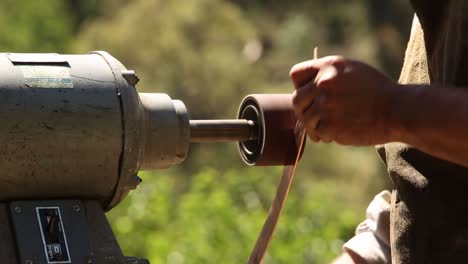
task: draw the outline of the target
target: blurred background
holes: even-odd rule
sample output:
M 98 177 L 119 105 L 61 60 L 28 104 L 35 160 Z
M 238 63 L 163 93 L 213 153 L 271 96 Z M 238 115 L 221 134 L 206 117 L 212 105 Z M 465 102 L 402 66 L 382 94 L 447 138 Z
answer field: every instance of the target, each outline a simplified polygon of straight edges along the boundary
M 253 93 L 291 93 L 293 88 L 288 78 L 290 67 L 300 61 L 311 59 L 313 47 L 319 46 L 319 55 L 339 54 L 371 64 L 397 80 L 411 24 L 412 10 L 407 0 L 382 1 L 378 0 L 292 0 L 286 1 L 264 0 L 103 0 L 1 0 L 0 5 L 0 47 L 2 52 L 37 52 L 86 53 L 93 50 L 106 50 L 131 69 L 136 70 L 142 81 L 138 85 L 139 91 L 168 93 L 171 97 L 184 101 L 193 119 L 234 118 L 239 104 L 245 95 Z M 183 165 L 166 170 L 142 173 L 143 183 L 108 215 L 121 245 L 127 255 L 145 256 L 153 263 L 245 263 L 266 217 L 282 168 L 246 167 L 238 156 L 235 144 L 205 144 L 192 146 L 188 159 Z M 344 147 L 333 144 L 314 144 L 309 141 L 265 263 L 327 263 L 340 253 L 342 244 L 353 235 L 355 227 L 365 216 L 365 209 L 375 193 L 392 186 L 382 164 L 373 148 Z

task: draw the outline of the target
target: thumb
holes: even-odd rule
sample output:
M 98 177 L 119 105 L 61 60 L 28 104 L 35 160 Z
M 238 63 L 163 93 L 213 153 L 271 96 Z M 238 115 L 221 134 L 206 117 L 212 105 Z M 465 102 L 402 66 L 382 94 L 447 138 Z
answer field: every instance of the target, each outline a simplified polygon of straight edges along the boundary
M 310 81 L 315 79 L 321 68 L 331 65 L 341 57 L 335 56 L 329 56 L 317 59 L 305 61 L 297 64 L 293 66 L 290 72 L 290 77 L 296 89 L 303 86 Z

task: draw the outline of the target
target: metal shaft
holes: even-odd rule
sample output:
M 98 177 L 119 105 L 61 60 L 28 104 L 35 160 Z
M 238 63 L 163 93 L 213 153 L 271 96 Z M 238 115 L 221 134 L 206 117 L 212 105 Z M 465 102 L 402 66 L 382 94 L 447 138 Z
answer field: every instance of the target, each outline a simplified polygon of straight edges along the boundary
M 233 119 L 231 120 L 227 119 L 225 120 L 190 120 L 190 137 L 191 142 L 217 142 L 240 141 L 244 141 L 256 139 L 258 136 L 258 125 L 253 122 L 254 121 L 243 119 Z

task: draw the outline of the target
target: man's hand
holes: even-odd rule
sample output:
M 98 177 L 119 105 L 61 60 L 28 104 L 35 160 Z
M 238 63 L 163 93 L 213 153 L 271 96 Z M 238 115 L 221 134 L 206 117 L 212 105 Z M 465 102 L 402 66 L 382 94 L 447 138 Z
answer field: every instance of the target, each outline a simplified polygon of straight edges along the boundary
M 293 95 L 293 102 L 297 116 L 304 122 L 309 136 L 313 141 L 321 140 L 325 142 L 335 141 L 340 144 L 353 145 L 371 145 L 389 142 L 392 137 L 391 114 L 395 91 L 398 87 L 397 84 L 375 69 L 363 63 L 336 56 L 330 56 L 297 64 L 291 69 L 290 76 L 295 86 L 296 90 Z

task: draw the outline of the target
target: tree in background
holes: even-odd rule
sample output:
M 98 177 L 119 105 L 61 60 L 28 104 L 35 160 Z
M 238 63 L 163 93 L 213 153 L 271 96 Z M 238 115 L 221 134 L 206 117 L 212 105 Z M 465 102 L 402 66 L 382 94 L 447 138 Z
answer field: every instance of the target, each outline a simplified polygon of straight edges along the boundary
M 73 36 L 73 30 L 72 19 L 67 9 L 64 1 L 57 0 L 53 1 L 47 1 L 49 5 L 45 5 L 39 1 L 28 1 L 24 0 L 14 1 L 13 0 L 0 2 L 0 46 L 3 51 L 30 52 L 65 52 L 70 45 L 70 41 Z
M 98 6 L 96 1 L 90 0 L 72 1 L 50 0 L 40 1 L 18 0 L 5 0 L 0 2 L 0 47 L 3 52 L 70 52 L 72 42 L 82 23 L 85 19 L 98 14 Z

